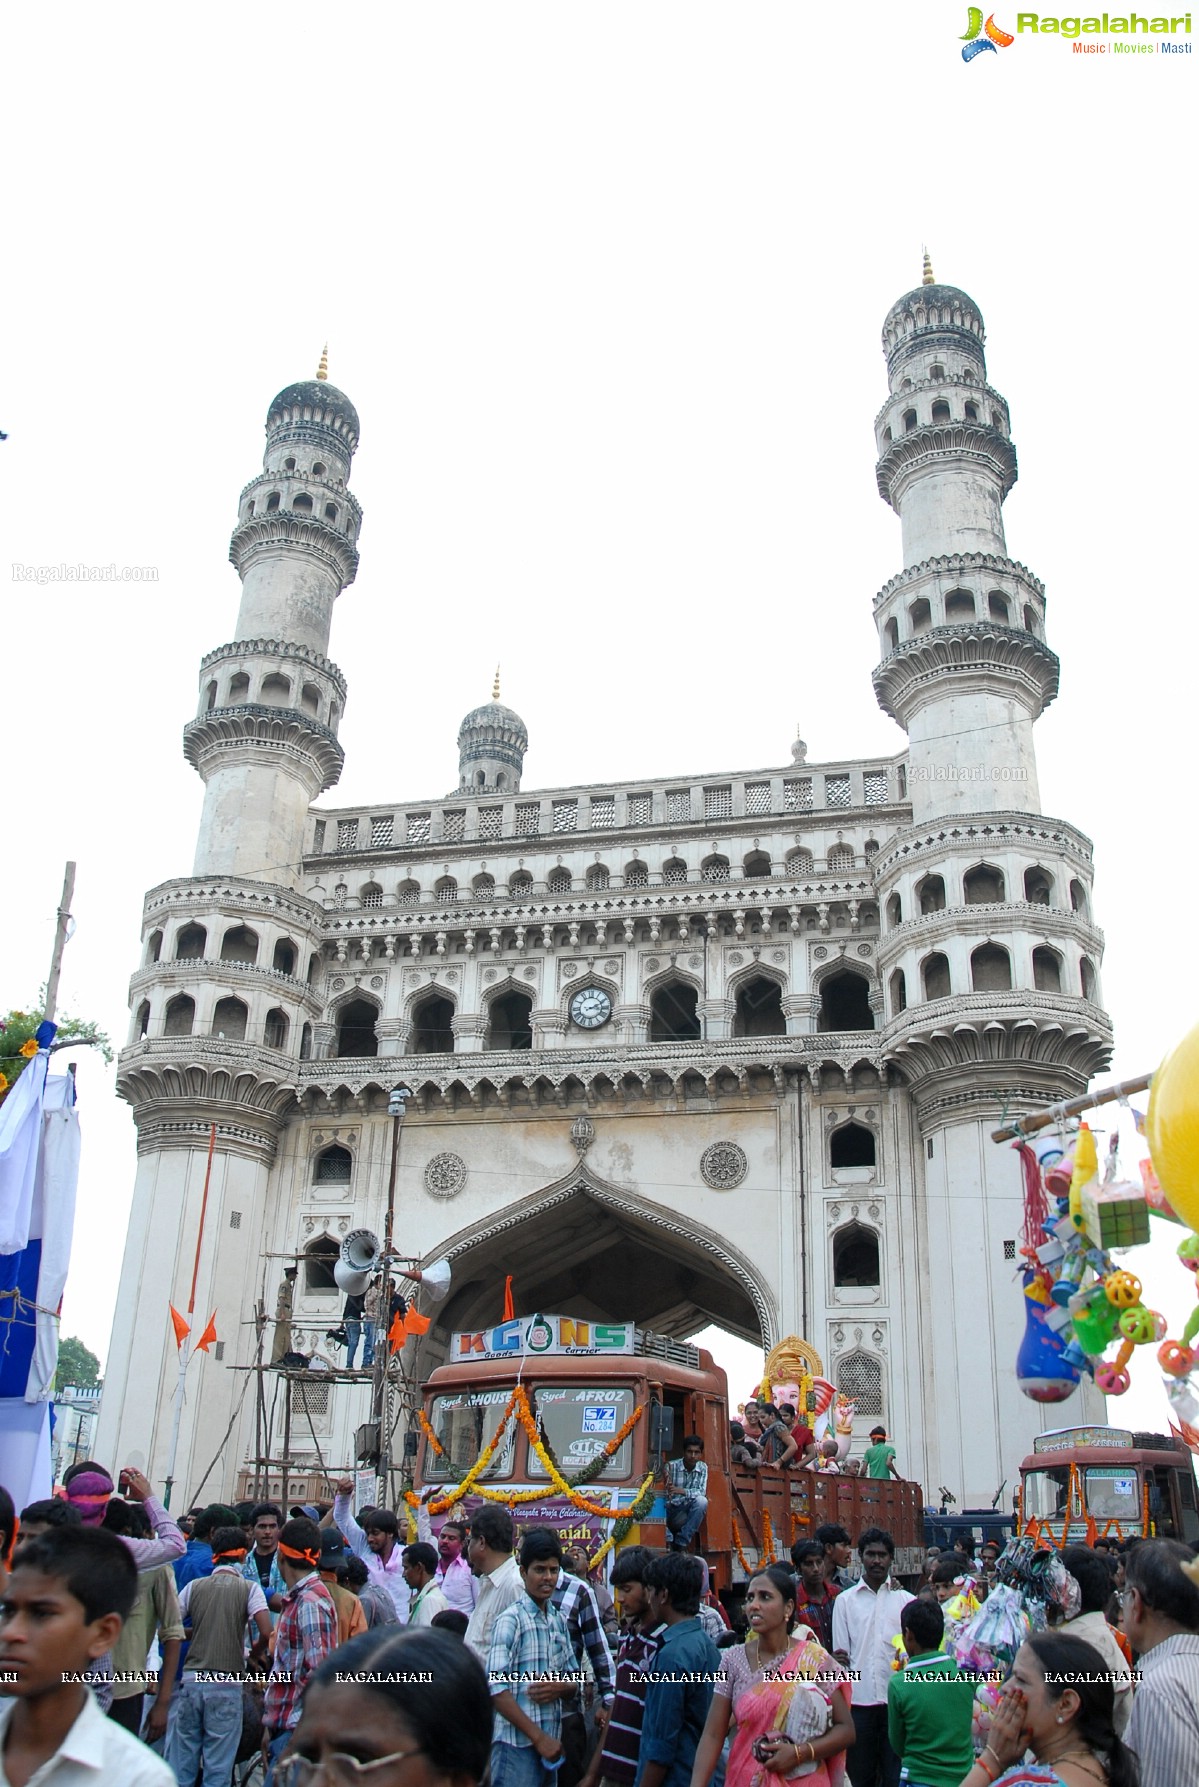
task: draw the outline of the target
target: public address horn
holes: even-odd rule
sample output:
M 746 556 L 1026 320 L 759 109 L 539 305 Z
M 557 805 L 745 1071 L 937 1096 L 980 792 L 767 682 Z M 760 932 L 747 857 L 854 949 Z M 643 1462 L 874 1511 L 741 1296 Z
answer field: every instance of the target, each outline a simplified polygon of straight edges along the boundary
M 339 1258 L 334 1267 L 334 1278 L 338 1288 L 347 1295 L 360 1295 L 365 1292 L 371 1275 L 378 1265 L 382 1250 L 379 1238 L 373 1231 L 364 1228 L 352 1231 L 343 1239 Z

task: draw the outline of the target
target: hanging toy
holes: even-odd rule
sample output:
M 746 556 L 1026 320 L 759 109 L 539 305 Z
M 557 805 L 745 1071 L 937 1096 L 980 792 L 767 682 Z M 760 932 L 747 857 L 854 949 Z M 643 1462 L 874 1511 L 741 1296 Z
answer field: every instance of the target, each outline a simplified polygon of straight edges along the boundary
M 1023 1275 L 1026 1315 L 1025 1333 L 1016 1358 L 1016 1378 L 1021 1391 L 1033 1401 L 1049 1404 L 1065 1401 L 1079 1384 L 1079 1368 L 1065 1358 L 1065 1342 L 1046 1323 L 1045 1316 L 1050 1300 L 1040 1274 L 1027 1269 Z
M 1098 1161 L 1094 1135 L 1085 1123 L 1081 1125 L 1076 1142 L 1073 1159 L 1073 1167 L 1068 1194 L 1070 1219 L 1076 1229 L 1082 1230 L 1084 1224 L 1082 1201 L 1083 1188 L 1098 1174 Z
M 1193 1229 L 1199 1229 L 1199 1025 L 1195 1026 L 1166 1056 L 1153 1076 L 1146 1122 L 1146 1135 L 1157 1179 L 1176 1216 Z
M 1124 1270 L 1117 1270 L 1108 1275 L 1105 1281 L 1106 1294 L 1110 1302 L 1118 1309 L 1129 1310 L 1140 1302 L 1142 1291 L 1141 1281 L 1133 1274 Z

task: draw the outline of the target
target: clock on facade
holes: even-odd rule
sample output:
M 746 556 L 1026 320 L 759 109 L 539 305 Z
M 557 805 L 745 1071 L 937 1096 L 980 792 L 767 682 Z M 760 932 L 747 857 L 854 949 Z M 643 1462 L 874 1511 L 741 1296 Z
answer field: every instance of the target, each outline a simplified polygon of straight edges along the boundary
M 612 1014 L 612 1004 L 608 995 L 599 988 L 593 986 L 581 989 L 574 995 L 570 1003 L 570 1015 L 575 1024 L 586 1029 L 598 1028 L 607 1022 Z

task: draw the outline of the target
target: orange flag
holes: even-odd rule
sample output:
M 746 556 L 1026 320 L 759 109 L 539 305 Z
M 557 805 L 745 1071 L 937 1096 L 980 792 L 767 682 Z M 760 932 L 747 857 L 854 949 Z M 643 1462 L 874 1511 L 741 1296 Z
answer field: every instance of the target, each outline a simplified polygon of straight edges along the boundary
M 508 1275 L 505 1280 L 503 1310 L 503 1318 L 505 1322 L 515 1318 L 514 1302 L 512 1289 L 513 1281 L 512 1275 Z
M 389 1350 L 393 1354 L 402 1348 L 405 1343 L 407 1336 L 404 1317 L 397 1310 L 388 1333 Z
M 410 1306 L 403 1319 L 404 1332 L 406 1336 L 418 1336 L 424 1334 L 430 1326 L 430 1319 L 418 1313 L 414 1306 Z
M 216 1342 L 217 1338 L 215 1327 L 215 1312 L 214 1312 L 201 1337 L 195 1344 L 196 1350 L 203 1350 L 207 1352 L 210 1344 Z
M 190 1327 L 182 1315 L 175 1309 L 173 1305 L 169 1305 L 170 1314 L 175 1333 L 177 1348 L 181 1347 L 183 1341 L 190 1332 Z

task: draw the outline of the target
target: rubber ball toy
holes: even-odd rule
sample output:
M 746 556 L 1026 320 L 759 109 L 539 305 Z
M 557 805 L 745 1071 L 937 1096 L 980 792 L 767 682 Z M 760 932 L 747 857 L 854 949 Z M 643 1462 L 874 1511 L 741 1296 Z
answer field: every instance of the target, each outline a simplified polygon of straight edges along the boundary
M 1199 1025 L 1195 1026 L 1166 1056 L 1152 1078 L 1145 1133 L 1157 1178 L 1178 1218 L 1192 1229 L 1199 1229 Z

